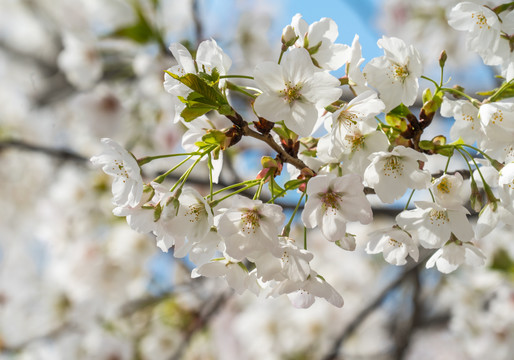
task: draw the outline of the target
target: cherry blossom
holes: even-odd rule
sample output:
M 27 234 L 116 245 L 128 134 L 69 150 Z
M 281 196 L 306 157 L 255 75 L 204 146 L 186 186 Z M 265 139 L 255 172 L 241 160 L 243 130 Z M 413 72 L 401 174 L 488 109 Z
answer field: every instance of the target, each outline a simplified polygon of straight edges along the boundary
M 104 144 L 104 152 L 98 156 L 94 156 L 89 160 L 96 166 L 102 166 L 102 170 L 107 174 L 115 178 L 112 185 L 113 203 L 118 206 L 136 206 L 139 202 L 143 193 L 143 181 L 141 175 L 139 166 L 135 158 L 126 150 L 114 140 L 108 138 L 104 138 L 100 141 Z
M 338 28 L 336 23 L 331 18 L 323 18 L 315 22 L 310 25 L 304 20 L 300 14 L 297 14 L 293 17 L 291 25 L 298 37 L 295 46 L 304 48 L 308 50 L 315 65 L 326 70 L 337 70 L 345 63 L 348 46 L 343 44 L 336 44 L 334 43 L 338 35 Z
M 485 264 L 485 256 L 481 250 L 475 246 L 474 246 L 472 242 L 451 242 L 435 252 L 427 261 L 426 268 L 431 268 L 435 265 L 440 272 L 447 274 L 454 271 L 462 264 L 466 264 L 474 266 L 481 266 Z
M 390 229 L 384 229 L 375 231 L 369 235 L 370 239 L 366 246 L 366 252 L 372 254 L 383 253 L 383 256 L 386 261 L 394 265 L 403 265 L 407 263 L 406 256 L 410 256 L 413 260 L 418 261 L 419 253 L 418 247 L 409 234 L 402 230 L 397 228 L 392 228 Z
M 402 146 L 398 146 L 389 152 L 377 152 L 370 155 L 371 164 L 366 169 L 364 175 L 364 179 L 367 184 L 374 189 L 379 198 L 384 202 L 391 203 L 402 196 L 408 188 L 417 189 L 425 189 L 430 185 L 431 176 L 428 171 L 420 169 L 419 161 L 425 162 L 428 160 L 426 156 L 412 149 Z
M 358 221 L 365 225 L 372 221 L 372 214 L 371 207 L 363 192 L 363 185 L 360 177 L 354 174 L 351 174 L 340 177 L 333 175 L 319 175 L 311 179 L 308 184 L 307 189 L 308 198 L 302 216 L 302 220 L 306 227 L 311 228 L 319 226 L 324 236 L 330 241 L 335 241 L 342 240 L 346 232 L 346 223 L 349 221 Z
M 419 87 L 418 80 L 422 73 L 422 65 L 420 56 L 418 52 L 412 45 L 408 46 L 401 40 L 397 38 L 384 36 L 376 42 L 380 48 L 384 49 L 385 55 L 381 57 L 372 59 L 364 68 L 364 75 L 369 85 L 375 88 L 379 91 L 381 100 L 385 103 L 386 107 L 385 112 L 389 111 L 402 103 L 407 106 L 412 105 L 416 100 Z
M 278 240 L 278 236 L 280 232 L 280 228 L 283 224 L 285 217 L 280 206 L 272 204 L 264 204 L 259 200 L 251 200 L 245 197 L 239 195 L 235 195 L 232 200 L 232 206 L 224 211 L 219 220 L 218 232 L 225 242 L 227 254 L 238 260 L 243 260 L 245 257 L 254 258 L 259 255 L 262 251 L 268 251 L 272 253 L 281 252 Z
M 416 209 L 401 212 L 396 218 L 397 223 L 405 230 L 411 234 L 422 246 L 429 249 L 442 247 L 450 238 L 452 234 L 462 241 L 468 241 L 474 237 L 474 232 L 466 216 L 468 212 L 463 206 L 457 207 L 455 206 L 450 209 L 445 208 L 435 203 L 423 201 L 415 202 Z
M 302 48 L 298 48 L 286 53 L 280 66 L 273 62 L 265 62 L 257 66 L 254 72 L 255 82 L 264 92 L 258 96 L 254 104 L 255 111 L 261 116 L 272 122 L 284 121 L 287 127 L 303 137 L 311 134 L 318 119 L 318 112 L 326 106 L 337 100 L 342 92 L 339 80 L 326 72 L 320 70 L 313 65 L 308 52 Z

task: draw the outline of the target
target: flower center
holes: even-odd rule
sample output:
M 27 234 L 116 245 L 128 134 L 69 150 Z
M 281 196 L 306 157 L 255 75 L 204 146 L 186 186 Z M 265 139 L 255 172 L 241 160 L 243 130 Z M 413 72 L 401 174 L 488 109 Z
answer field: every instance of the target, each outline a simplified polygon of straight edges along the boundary
M 437 185 L 437 189 L 442 193 L 444 193 L 449 194 L 452 187 L 452 185 L 450 181 L 446 178 L 443 178 L 439 184 Z
M 293 86 L 291 82 L 286 82 L 286 87 L 285 89 L 280 91 L 280 93 L 284 99 L 286 101 L 290 104 L 297 100 L 301 99 L 302 95 L 301 95 L 300 91 L 302 88 L 302 84 L 299 83 Z
M 398 248 L 402 246 L 402 243 L 392 238 L 391 239 L 390 237 L 388 242 L 390 246 L 394 247 L 398 247 Z
M 203 214 L 205 213 L 205 208 L 202 204 L 198 203 L 199 204 L 193 204 L 189 206 L 187 211 L 185 214 L 186 217 L 188 217 L 190 222 L 193 223 L 198 222 Z
M 338 115 L 337 119 L 339 126 L 343 126 L 345 128 L 350 131 L 352 128 L 352 126 L 357 124 L 357 119 L 359 118 L 356 113 L 352 113 L 348 111 L 343 111 Z
M 334 192 L 331 190 L 329 190 L 325 193 L 321 194 L 320 198 L 321 202 L 322 209 L 324 213 L 331 211 L 335 214 L 339 209 L 339 202 L 341 199 L 341 194 L 339 193 Z
M 439 227 L 442 223 L 443 225 L 448 222 L 449 222 L 449 219 L 446 211 L 442 211 L 434 209 L 430 211 L 429 216 L 431 224 L 432 224 L 436 223 Z
M 489 28 L 491 27 L 487 24 L 487 20 L 486 18 L 483 14 L 479 13 L 473 13 L 472 12 L 471 17 L 476 20 L 476 23 L 479 27 L 481 29 L 485 26 L 487 26 Z
M 116 172 L 117 176 L 124 177 L 125 179 L 129 179 L 129 175 L 126 169 L 125 169 L 123 161 L 117 160 L 115 158 L 114 162 L 115 166 L 111 169 Z M 123 180 L 124 183 L 127 181 Z
M 392 64 L 392 68 L 390 69 L 392 78 L 394 81 L 398 81 L 403 82 L 409 75 L 409 70 L 407 66 L 407 65 Z
M 404 165 L 402 162 L 400 157 L 396 156 L 390 156 L 385 163 L 383 168 L 383 172 L 385 176 L 392 176 L 395 178 L 402 176 Z
M 496 124 L 497 120 L 499 122 L 502 122 L 504 117 L 503 118 L 503 114 L 502 110 L 498 110 L 492 115 L 491 122 L 494 124 Z
M 258 210 L 250 209 L 246 209 L 241 212 L 241 218 L 242 232 L 249 234 L 251 233 L 255 233 L 259 227 L 260 225 L 259 221 L 260 217 L 257 211 Z

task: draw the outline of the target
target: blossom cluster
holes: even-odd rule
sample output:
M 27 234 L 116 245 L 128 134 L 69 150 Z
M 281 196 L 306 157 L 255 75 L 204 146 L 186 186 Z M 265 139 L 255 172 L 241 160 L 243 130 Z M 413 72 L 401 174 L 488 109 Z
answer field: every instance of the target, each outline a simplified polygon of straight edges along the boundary
M 468 47 L 482 56 L 485 64 L 501 66 L 502 84 L 480 101 L 466 94 L 462 88 L 447 88 L 443 76 L 447 56 L 444 51 L 439 58 L 442 79 L 435 81 L 424 76 L 421 56 L 417 49 L 398 38 L 383 36 L 377 44 L 385 54 L 364 64 L 358 35 L 350 45 L 336 43 L 339 29 L 333 20 L 324 18 L 310 25 L 298 14 L 282 32 L 282 50 L 278 62 L 268 61 L 257 64 L 252 75 L 230 74 L 232 60 L 213 39 L 202 41 L 193 56 L 183 44 L 175 43 L 169 47 L 177 63 L 165 72 L 164 88 L 171 96 L 175 123 L 181 122 L 187 129 L 182 141 L 183 153 L 136 158 L 112 139 L 103 139 L 105 151 L 90 160 L 114 178 L 112 189 L 115 215 L 125 217 L 130 227 L 141 233 L 153 233 L 159 248 L 166 253 L 172 246 L 175 257 L 187 257 L 195 266 L 191 276 L 222 277 L 239 295 L 246 290 L 269 298 L 287 294 L 295 307 L 310 307 L 317 296 L 340 308 L 344 298 L 310 264 L 316 254 L 310 251 L 309 229 L 319 228 L 323 237 L 344 250 L 353 251 L 356 247 L 356 236 L 346 231 L 348 223 L 370 224 L 374 219 L 370 200 L 390 204 L 400 199 L 411 189 L 405 210 L 397 214 L 395 226 L 369 233 L 366 251 L 371 254 L 382 253 L 385 260 L 393 265 L 405 265 L 409 259 L 420 261 L 420 247 L 434 252 L 425 264 L 444 273 L 452 272 L 462 264 L 483 265 L 486 257 L 477 243 L 500 222 L 509 223 L 514 219 L 514 124 L 512 35 L 513 11 L 510 7 L 489 8 L 464 1 L 449 12 L 449 24 L 457 30 L 467 31 Z M 275 157 L 263 156 L 260 169 L 253 178 L 215 188 L 223 171 L 223 153 L 248 137 L 259 140 L 277 153 Z M 186 158 L 151 181 L 143 181 L 142 166 L 154 160 L 178 156 Z M 421 137 L 432 123 L 437 112 L 455 121 L 450 131 L 451 143 L 442 135 L 429 140 Z M 197 165 L 208 168 L 210 189 L 205 195 L 186 183 Z M 449 173 L 448 168 L 454 156 L 460 157 L 468 167 L 469 182 L 458 172 Z M 299 198 L 292 214 L 285 212 L 279 201 L 288 193 Z M 244 114 L 236 109 L 233 99 L 235 95 L 246 97 L 252 110 Z M 293 238 L 290 232 L 299 210 L 305 238 Z M 416 102 L 419 98 L 421 77 L 433 84 L 423 92 L 419 115 L 414 114 Z M 413 194 L 418 191 L 430 195 L 431 201 L 415 201 L 415 209 L 407 209 Z M 167 177 L 187 162 L 191 166 L 169 187 Z M 213 113 L 228 120 L 229 127 L 217 127 L 211 119 Z M 470 221 L 467 200 L 479 215 L 475 228 Z M 345 75 L 339 78 L 330 73 L 344 68 Z M 436 165 L 446 156 L 446 166 Z

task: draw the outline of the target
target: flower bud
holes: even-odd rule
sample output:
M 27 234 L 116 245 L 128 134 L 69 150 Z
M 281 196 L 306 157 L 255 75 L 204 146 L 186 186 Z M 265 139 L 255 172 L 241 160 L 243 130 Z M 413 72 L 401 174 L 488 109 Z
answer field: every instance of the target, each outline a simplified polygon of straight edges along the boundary
M 443 50 L 440 55 L 439 58 L 439 65 L 442 69 L 443 68 L 447 59 L 447 54 L 445 50 Z
M 283 30 L 282 36 L 281 39 L 282 45 L 283 43 L 285 47 L 289 47 L 291 46 L 295 43 L 298 38 L 292 26 L 291 25 L 287 25 Z

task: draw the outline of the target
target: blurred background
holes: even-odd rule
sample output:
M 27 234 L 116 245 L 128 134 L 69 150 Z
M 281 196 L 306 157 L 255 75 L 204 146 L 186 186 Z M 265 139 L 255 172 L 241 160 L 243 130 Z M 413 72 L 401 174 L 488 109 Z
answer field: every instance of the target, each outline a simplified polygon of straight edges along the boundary
M 214 38 L 233 60 L 232 74 L 251 74 L 257 63 L 279 58 L 281 32 L 297 12 L 309 23 L 331 16 L 339 26 L 339 43 L 349 44 L 358 33 L 366 61 L 383 54 L 375 42 L 384 35 L 400 37 L 423 53 L 426 75 L 438 78 L 437 58 L 444 48 L 449 54 L 447 75 L 471 92 L 495 87 L 495 69 L 483 66 L 480 57 L 466 51 L 463 37 L 446 24 L 446 14 L 458 0 L 327 0 L 321 1 L 219 0 L 0 0 L 0 359 L 98 359 L 103 360 L 224 359 L 512 359 L 514 352 L 514 246 L 511 227 L 498 228 L 479 244 L 488 257 L 487 267 L 477 269 L 466 267 L 447 277 L 411 263 L 404 268 L 387 265 L 381 255 L 369 256 L 363 251 L 369 231 L 391 225 L 397 209 L 376 209 L 374 226 L 364 228 L 352 223 L 348 231 L 357 235 L 357 250 L 352 253 L 336 248 L 313 232 L 310 248 L 316 255 L 313 266 L 345 297 L 345 307 L 338 309 L 320 300 L 307 310 L 294 309 L 286 298 L 260 299 L 251 294 L 234 295 L 223 281 L 208 278 L 190 279 L 191 263 L 159 250 L 151 236 L 143 236 L 130 229 L 123 218 L 112 216 L 110 178 L 89 164 L 89 158 L 101 152 L 100 137 L 111 137 L 138 156 L 178 152 L 184 128 L 172 123 L 173 110 L 169 94 L 163 90 L 163 71 L 175 64 L 167 46 L 177 40 L 193 51 L 202 40 Z M 250 145 L 240 153 L 228 152 L 222 182 L 254 177 L 257 171 L 250 163 L 270 150 Z M 173 164 L 167 159 L 145 166 L 147 181 Z M 196 185 L 209 189 L 202 174 L 196 174 Z M 445 132 L 449 125 L 440 118 L 438 131 Z

